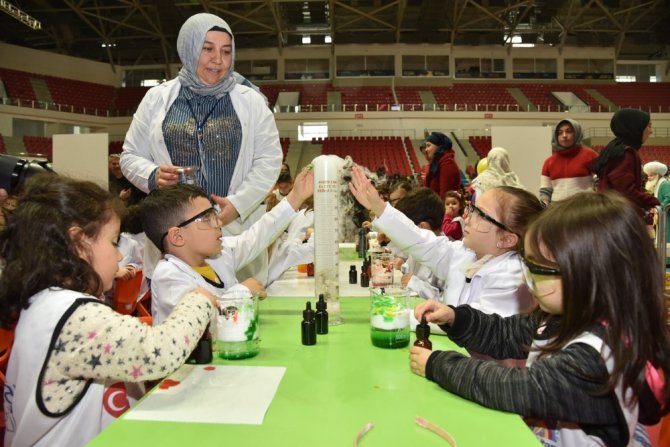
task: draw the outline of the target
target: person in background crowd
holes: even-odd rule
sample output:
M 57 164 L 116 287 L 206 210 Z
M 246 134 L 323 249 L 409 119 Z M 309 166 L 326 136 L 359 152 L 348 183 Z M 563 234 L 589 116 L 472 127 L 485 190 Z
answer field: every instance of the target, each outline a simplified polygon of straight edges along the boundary
M 443 201 L 445 193 L 450 190 L 460 190 L 461 186 L 461 175 L 460 170 L 455 160 L 455 155 L 452 149 L 452 141 L 444 134 L 440 132 L 432 132 L 427 138 L 425 143 L 426 147 L 425 153 L 430 162 L 430 166 L 426 178 L 426 186 L 435 191 Z
M 652 161 L 647 163 L 643 167 L 643 172 L 647 175 L 647 180 L 645 186 L 645 190 L 655 196 L 660 201 L 660 205 L 663 210 L 670 202 L 670 183 L 665 176 L 668 171 L 668 166 L 658 161 Z M 670 221 L 666 220 L 666 243 L 669 239 L 668 237 L 670 234 Z
M 462 193 L 455 191 L 448 191 L 445 195 L 444 204 L 445 212 L 441 227 L 443 234 L 453 240 L 461 240 L 463 237 L 464 222 L 463 217 L 465 207 L 465 203 Z
M 108 180 L 109 191 L 113 194 L 117 196 L 128 205 L 133 205 L 139 203 L 146 195 L 125 178 L 120 167 L 120 154 L 110 154 L 108 160 L 108 167 L 109 171 Z
M 232 31 L 225 21 L 213 14 L 201 13 L 188 18 L 180 30 L 177 42 L 177 50 L 183 66 L 178 77 L 149 90 L 139 106 L 126 137 L 121 158 L 121 169 L 130 181 L 145 192 L 162 187 L 177 184 L 181 167 L 194 167 L 195 183 L 203 188 L 217 204 L 220 218 L 225 226 L 223 235 L 237 235 L 256 222 L 266 210 L 261 204 L 279 175 L 282 153 L 279 136 L 272 112 L 267 106 L 265 98 L 245 79 L 234 71 L 235 43 Z M 262 283 L 267 272 L 267 256 L 263 255 L 251 269 L 238 273 L 241 278 L 255 277 Z
M 492 188 L 503 186 L 507 186 L 524 189 L 518 177 L 512 169 L 508 152 L 503 147 L 495 147 L 490 150 L 486 158 L 486 167 L 477 177 L 472 183 L 474 191 L 472 200 L 473 204 L 483 193 Z
M 419 174 L 419 186 L 426 186 L 426 180 L 430 166 L 430 159 L 426 153 L 426 146 L 425 142 L 420 145 L 419 150 L 424 156 L 428 162 L 421 167 Z
M 429 188 L 423 187 L 416 189 L 399 201 L 394 207 L 412 221 L 417 227 L 431 231 L 438 237 L 443 236 L 440 227 L 444 219 L 445 210 L 441 200 L 437 194 Z M 401 270 L 403 274 L 401 278 L 401 285 L 417 293 L 424 298 L 440 298 L 443 292 L 444 281 L 436 277 L 428 267 L 422 265 L 409 256 L 402 265 Z
M 540 192 L 540 198 L 546 206 L 553 201 L 563 200 L 578 192 L 593 191 L 593 176 L 589 168 L 590 163 L 599 155 L 590 148 L 582 145 L 583 134 L 581 125 L 577 121 L 569 119 L 564 119 L 557 124 L 552 135 L 552 155 L 545 160 L 541 171 Z
M 634 109 L 621 109 L 614 114 L 610 123 L 610 128 L 616 137 L 602 150 L 591 166 L 592 171 L 598 176 L 598 191 L 612 189 L 622 194 L 640 209 L 641 214 L 645 213 L 651 208 L 658 206 L 660 202 L 657 198 L 643 190 L 642 169 L 639 149 L 648 139 L 653 132 L 649 113 Z

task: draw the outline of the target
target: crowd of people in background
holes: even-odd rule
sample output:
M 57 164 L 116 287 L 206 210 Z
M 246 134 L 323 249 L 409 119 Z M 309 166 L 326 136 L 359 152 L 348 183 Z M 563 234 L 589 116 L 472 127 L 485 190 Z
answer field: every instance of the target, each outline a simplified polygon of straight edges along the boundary
M 271 283 L 293 266 L 314 261 L 313 173 L 306 168 L 293 175 L 282 157 L 277 128 L 264 97 L 253 84 L 234 71 L 235 41 L 228 23 L 211 13 L 189 17 L 180 30 L 177 47 L 183 67 L 176 78 L 150 89 L 139 107 L 126 136 L 122 154 L 109 156 L 109 192 L 90 182 L 52 175 L 36 176 L 26 184 L 0 230 L 0 321 L 17 332 L 4 390 L 8 445 L 84 445 L 110 421 L 99 399 L 111 382 L 134 383 L 164 377 L 182 364 L 213 318 L 217 293 L 238 288 L 262 295 Z M 541 167 L 539 192 L 524 190 L 506 148 L 494 147 L 469 178 L 458 166 L 450 137 L 438 130 L 427 135 L 421 149 L 428 162 L 416 178 L 354 166 L 348 188 L 358 202 L 357 225 L 374 227 L 395 257 L 403 285 L 427 300 L 414 310 L 472 354 L 411 349 L 410 369 L 448 390 L 486 406 L 522 415 L 545 445 L 645 445 L 649 438 L 643 426 L 656 423 L 670 408 L 670 345 L 664 321 L 663 279 L 647 227 L 658 219 L 656 207 L 670 204 L 669 167 L 657 161 L 641 165 L 639 150 L 653 132 L 648 113 L 622 108 L 610 119 L 614 138 L 599 154 L 583 145 L 583 129 L 577 121 L 563 118 L 552 130 L 552 154 Z M 152 292 L 153 325 L 150 329 L 104 305 L 116 281 L 131 280 L 141 270 Z M 139 377 L 114 359 L 149 352 L 165 352 L 148 359 L 154 371 Z M 141 396 L 141 388 L 127 386 L 128 405 Z M 86 345 L 68 358 L 63 346 Z

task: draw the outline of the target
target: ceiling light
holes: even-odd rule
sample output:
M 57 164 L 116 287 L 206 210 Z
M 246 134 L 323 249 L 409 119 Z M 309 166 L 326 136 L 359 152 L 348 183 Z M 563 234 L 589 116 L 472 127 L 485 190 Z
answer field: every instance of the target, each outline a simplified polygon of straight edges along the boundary
M 302 37 L 302 44 L 311 44 L 311 36 L 307 35 L 306 35 Z
M 22 10 L 11 4 L 5 0 L 0 0 L 0 9 L 9 15 L 13 17 L 32 29 L 37 30 L 41 29 L 41 22 L 26 13 Z
M 332 43 L 332 39 L 331 35 L 327 35 L 324 37 L 324 41 L 327 45 L 328 44 Z

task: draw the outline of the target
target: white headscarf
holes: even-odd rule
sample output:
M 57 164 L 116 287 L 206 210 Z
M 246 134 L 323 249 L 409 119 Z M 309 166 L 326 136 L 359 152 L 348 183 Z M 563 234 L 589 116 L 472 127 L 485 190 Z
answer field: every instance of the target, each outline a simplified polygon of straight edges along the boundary
M 643 167 L 643 171 L 647 174 L 655 174 L 661 176 L 665 176 L 668 171 L 668 166 L 658 161 L 653 161 L 646 163 Z
M 510 186 L 520 188 L 524 188 L 518 177 L 511 169 L 508 152 L 503 147 L 495 147 L 490 150 L 487 156 L 488 168 L 473 180 L 473 185 L 479 194 L 481 194 L 489 189 L 501 186 Z
M 178 75 L 181 85 L 190 88 L 195 94 L 220 97 L 232 90 L 237 83 L 242 83 L 247 80 L 242 76 L 234 72 L 235 46 L 233 34 L 228 24 L 218 16 L 206 13 L 200 13 L 192 16 L 181 26 L 177 41 L 177 50 L 183 66 Z M 196 73 L 201 52 L 206 35 L 214 26 L 225 30 L 231 36 L 232 52 L 232 59 L 230 68 L 221 81 L 214 85 L 206 85 L 201 81 Z
M 656 196 L 658 196 L 658 191 L 660 184 L 666 180 L 663 177 L 667 174 L 668 168 L 665 164 L 658 161 L 652 161 L 647 163 L 643 167 L 643 172 L 648 175 L 654 174 L 657 176 L 652 179 L 647 180 L 645 185 L 645 189 Z

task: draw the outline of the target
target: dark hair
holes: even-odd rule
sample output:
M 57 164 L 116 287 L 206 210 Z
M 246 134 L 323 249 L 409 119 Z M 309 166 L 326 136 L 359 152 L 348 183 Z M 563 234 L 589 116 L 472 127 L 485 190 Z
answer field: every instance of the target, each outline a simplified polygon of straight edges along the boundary
M 30 179 L 19 197 L 16 208 L 8 213 L 6 224 L 0 232 L 0 257 L 4 266 L 0 280 L 0 320 L 5 327 L 16 321 L 22 308 L 28 308 L 30 297 L 49 287 L 59 287 L 93 295 L 102 294 L 102 280 L 91 265 L 81 257 L 81 253 L 93 254 L 89 252 L 90 248 L 82 242 L 82 236 L 95 239 L 104 225 L 122 213 L 122 206 L 119 200 L 93 182 L 77 180 L 61 176 L 40 174 Z M 72 237 L 69 230 L 78 226 L 82 231 L 78 237 Z
M 444 204 L 439 196 L 429 188 L 423 187 L 414 190 L 406 196 L 398 201 L 395 207 L 409 218 L 417 225 L 423 221 L 427 222 L 430 226 L 432 230 L 440 229 L 444 218 L 445 210 Z
M 627 147 L 631 147 L 637 151 L 642 145 L 644 132 L 650 121 L 650 117 L 648 113 L 637 109 L 621 109 L 612 116 L 610 123 L 610 127 L 616 137 L 608 143 L 606 147 L 601 151 L 599 155 L 591 164 L 591 169 L 598 177 L 602 177 L 605 169 L 611 162 L 622 157 Z
M 666 378 L 670 376 L 670 339 L 664 320 L 666 312 L 663 293 L 664 281 L 662 270 L 651 239 L 637 209 L 623 197 L 613 192 L 597 193 L 589 192 L 578 194 L 552 205 L 529 226 L 526 242 L 541 264 L 557 265 L 560 270 L 563 293 L 563 311 L 557 336 L 542 349 L 542 355 L 562 349 L 572 339 L 600 324 L 606 325 L 605 339 L 614 359 L 614 368 L 603 392 L 611 391 L 621 379 L 625 390 L 633 389 L 635 402 L 645 387 L 645 365 L 647 361 L 662 369 Z M 666 409 L 670 402 L 670 385 L 666 380 L 664 399 Z M 547 260 L 540 247 L 547 251 L 555 260 Z
M 141 213 L 142 226 L 147 237 L 154 245 L 163 251 L 162 240 L 163 235 L 172 227 L 178 225 L 186 218 L 185 213 L 189 205 L 196 197 L 209 198 L 203 189 L 197 186 L 185 184 L 181 184 L 157 189 L 153 191 L 142 201 L 140 215 Z
M 525 190 L 520 188 L 508 186 L 500 186 L 493 188 L 497 194 L 502 194 L 499 196 L 499 214 L 501 222 L 514 233 L 518 235 L 517 249 L 521 247 L 528 223 L 543 210 L 542 204 L 536 196 Z
M 126 207 L 125 212 L 123 216 L 121 216 L 121 232 L 124 232 L 132 234 L 138 234 L 143 232 L 141 217 L 141 210 L 139 204 L 134 204 Z
M 389 195 L 390 194 L 400 189 L 402 189 L 408 193 L 412 192 L 413 188 L 413 186 L 410 182 L 406 181 L 399 181 L 391 186 L 389 191 Z
M 280 173 L 276 182 L 277 183 L 289 183 L 293 182 L 290 172 L 282 171 L 280 171 Z

